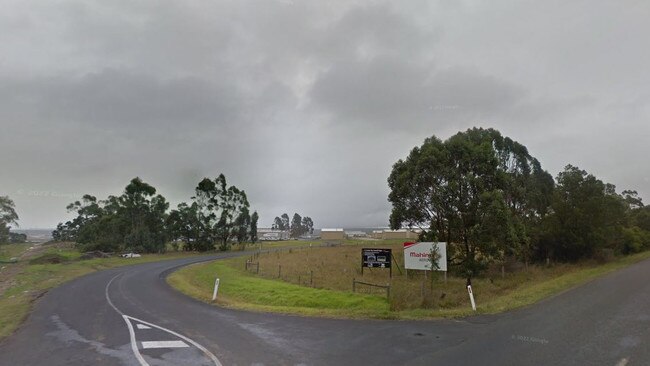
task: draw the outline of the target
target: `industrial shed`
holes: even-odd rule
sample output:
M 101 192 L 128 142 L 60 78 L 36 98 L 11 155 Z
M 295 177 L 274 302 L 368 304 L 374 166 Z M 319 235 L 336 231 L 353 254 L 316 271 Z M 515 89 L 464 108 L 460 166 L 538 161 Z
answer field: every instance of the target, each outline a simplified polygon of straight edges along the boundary
M 401 229 L 399 230 L 384 230 L 381 237 L 383 239 L 417 239 L 421 230 L 415 229 L 416 230 Z
M 331 229 L 321 229 L 321 239 L 326 241 L 329 240 L 329 241 L 336 240 L 344 240 L 345 238 L 345 233 L 343 229 L 341 228 L 335 228 Z

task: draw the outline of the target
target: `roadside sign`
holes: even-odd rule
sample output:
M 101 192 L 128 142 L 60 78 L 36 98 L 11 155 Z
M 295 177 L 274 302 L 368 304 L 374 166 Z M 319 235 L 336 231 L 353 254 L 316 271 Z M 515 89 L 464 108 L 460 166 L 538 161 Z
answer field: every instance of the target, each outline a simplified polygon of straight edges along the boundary
M 437 262 L 438 266 L 438 271 L 447 271 L 447 267 L 446 242 L 422 242 L 414 243 L 408 242 L 404 244 L 404 255 L 405 267 L 406 269 L 427 270 L 431 270 L 431 262 L 430 257 L 435 247 L 440 257 Z
M 362 267 L 371 268 L 391 268 L 392 254 L 391 249 L 366 248 L 362 248 Z

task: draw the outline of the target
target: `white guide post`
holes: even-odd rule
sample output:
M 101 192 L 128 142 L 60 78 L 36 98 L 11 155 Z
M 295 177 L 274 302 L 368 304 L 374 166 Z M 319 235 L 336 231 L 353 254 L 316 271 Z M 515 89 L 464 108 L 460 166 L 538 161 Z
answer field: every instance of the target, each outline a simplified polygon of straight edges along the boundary
M 468 285 L 467 287 L 471 303 L 472 307 L 473 310 L 476 311 L 476 306 L 472 290 L 471 285 Z
M 213 294 L 212 301 L 216 300 L 217 295 L 218 291 L 219 283 L 220 282 L 219 278 L 216 278 L 214 288 Z

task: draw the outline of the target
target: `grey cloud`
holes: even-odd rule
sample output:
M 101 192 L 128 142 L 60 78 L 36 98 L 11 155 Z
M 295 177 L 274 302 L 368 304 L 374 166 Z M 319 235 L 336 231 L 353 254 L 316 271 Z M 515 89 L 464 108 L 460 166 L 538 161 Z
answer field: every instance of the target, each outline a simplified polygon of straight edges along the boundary
M 394 162 L 432 133 L 443 138 L 472 126 L 494 127 L 525 144 L 553 174 L 571 162 L 623 188 L 637 189 L 647 196 L 650 173 L 646 167 L 648 124 L 647 49 L 641 36 L 649 31 L 646 19 L 650 7 L 639 2 L 628 12 L 618 5 L 550 2 L 518 4 L 513 3 L 348 1 L 334 2 L 266 1 L 220 1 L 197 3 L 166 1 L 90 1 L 44 2 L 5 0 L 0 18 L 0 166 L 0 193 L 14 196 L 23 226 L 52 226 L 63 219 L 69 194 L 117 195 L 133 176 L 139 175 L 175 203 L 189 198 L 198 179 L 224 172 L 231 183 L 245 189 L 266 226 L 281 212 L 295 211 L 312 216 L 318 226 L 385 226 L 389 212 L 386 179 Z M 29 191 L 57 192 L 63 195 L 27 195 Z
M 132 73 L 127 71 L 107 69 L 80 77 L 66 76 L 39 78 L 28 80 L 3 80 L 0 92 L 3 113 L 14 113 L 15 118 L 31 119 L 40 121 L 51 120 L 64 122 L 73 121 L 103 126 L 107 128 L 117 127 L 122 128 L 134 123 L 138 125 L 163 124 L 187 122 L 217 123 L 231 119 L 242 110 L 243 100 L 237 94 L 236 86 L 214 84 L 195 78 L 187 78 L 171 80 L 159 80 L 146 75 Z
M 386 129 L 419 127 L 424 123 L 435 123 L 439 127 L 444 124 L 485 118 L 504 113 L 513 108 L 522 100 L 525 94 L 520 88 L 492 77 L 462 69 L 451 69 L 435 70 L 428 64 L 422 65 L 397 58 L 382 57 L 366 62 L 354 62 L 343 64 L 336 64 L 316 81 L 311 92 L 312 101 L 340 120 L 350 119 L 367 123 L 373 127 Z

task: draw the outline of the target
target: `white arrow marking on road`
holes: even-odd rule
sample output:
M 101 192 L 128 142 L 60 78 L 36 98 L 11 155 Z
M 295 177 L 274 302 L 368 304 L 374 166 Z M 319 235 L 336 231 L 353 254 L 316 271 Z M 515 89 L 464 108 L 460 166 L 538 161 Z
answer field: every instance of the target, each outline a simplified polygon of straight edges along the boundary
M 139 325 L 148 326 L 150 330 L 152 327 L 166 332 L 184 340 L 203 352 L 204 355 L 213 362 L 215 366 L 222 366 L 222 365 L 215 355 L 201 345 L 189 338 L 173 331 L 157 325 L 127 315 L 117 308 L 110 298 L 109 293 L 109 288 L 111 284 L 121 273 L 113 277 L 107 284 L 105 288 L 105 297 L 109 305 L 118 313 L 122 316 L 127 325 L 130 334 L 131 346 L 134 355 L 140 364 L 142 366 L 150 366 L 143 357 L 140 352 L 137 345 L 134 328 L 131 321 L 135 322 L 139 329 Z
M 142 347 L 143 349 L 162 348 L 185 348 L 189 347 L 189 345 L 182 341 L 144 341 L 140 343 L 142 343 Z
M 152 328 L 143 324 L 138 324 L 136 325 L 138 329 L 143 330 L 151 329 Z
M 141 355 L 137 346 L 135 334 L 131 321 L 144 324 L 150 327 L 161 330 L 178 337 L 202 351 L 206 357 L 212 361 L 217 366 L 223 366 L 220 362 L 210 351 L 191 339 L 178 333 L 155 324 L 148 322 L 126 315 L 122 315 L 128 327 L 130 335 L 132 349 L 136 357 L 142 366 L 148 366 L 148 364 Z

